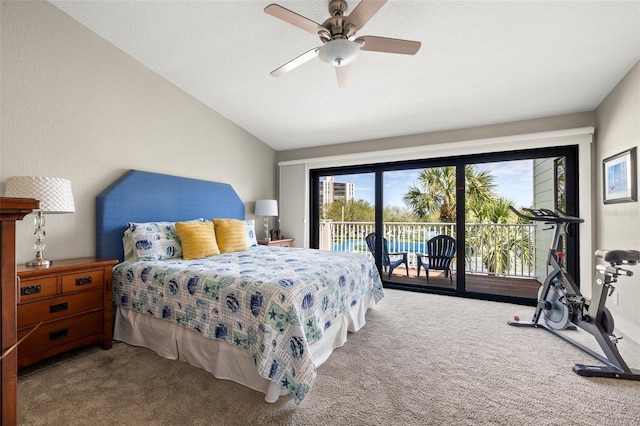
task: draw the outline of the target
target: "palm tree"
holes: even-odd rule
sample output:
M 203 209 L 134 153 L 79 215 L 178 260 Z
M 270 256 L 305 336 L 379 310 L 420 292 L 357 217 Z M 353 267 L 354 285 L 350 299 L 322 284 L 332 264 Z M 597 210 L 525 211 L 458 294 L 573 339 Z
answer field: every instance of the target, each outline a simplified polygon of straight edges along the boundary
M 423 169 L 418 175 L 419 183 L 411 186 L 403 197 L 403 201 L 409 206 L 415 216 L 421 219 L 425 219 L 436 212 L 441 222 L 451 223 L 456 221 L 456 169 L 453 165 L 444 167 Z M 465 173 L 467 206 L 481 205 L 497 198 L 493 191 L 495 187 L 494 177 L 486 171 L 478 171 L 474 165 L 465 165 Z
M 483 263 L 490 273 L 501 274 L 508 273 L 508 267 L 522 261 L 525 267 L 531 267 L 533 260 L 533 244 L 524 228 L 491 226 L 488 224 L 501 224 L 518 223 L 518 219 L 509 209 L 513 201 L 495 195 L 494 176 L 485 171 L 479 171 L 472 165 L 465 165 L 465 175 L 466 221 L 489 225 L 476 227 L 477 232 L 467 234 L 465 244 L 467 256 L 481 255 Z M 404 202 L 410 207 L 414 215 L 424 220 L 435 213 L 441 222 L 456 222 L 456 168 L 452 166 L 436 168 L 424 169 L 419 173 L 419 183 L 410 187 L 403 197 Z
M 510 207 L 514 205 L 514 201 L 501 197 L 500 197 L 481 203 L 473 203 L 467 207 L 467 222 L 504 224 L 517 222 L 518 217 L 510 211 Z
M 488 225 L 478 228 L 478 231 L 466 237 L 467 255 L 472 255 L 471 251 L 480 249 L 483 263 L 489 272 L 497 275 L 508 274 L 509 267 L 522 262 L 519 266 L 528 269 L 533 268 L 533 246 L 528 229 L 524 227 L 505 227 Z M 497 199 L 474 208 L 470 213 L 476 223 L 491 224 L 510 224 L 522 222 L 509 208 L 514 203 L 510 200 L 501 197 Z

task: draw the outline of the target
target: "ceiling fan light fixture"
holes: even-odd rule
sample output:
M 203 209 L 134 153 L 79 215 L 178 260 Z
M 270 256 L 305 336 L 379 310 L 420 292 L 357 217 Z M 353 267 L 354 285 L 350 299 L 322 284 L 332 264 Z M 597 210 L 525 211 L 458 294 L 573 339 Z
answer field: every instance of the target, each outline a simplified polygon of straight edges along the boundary
M 335 66 L 344 66 L 354 61 L 360 50 L 361 44 L 345 39 L 334 39 L 324 44 L 318 51 L 318 57 L 325 63 Z

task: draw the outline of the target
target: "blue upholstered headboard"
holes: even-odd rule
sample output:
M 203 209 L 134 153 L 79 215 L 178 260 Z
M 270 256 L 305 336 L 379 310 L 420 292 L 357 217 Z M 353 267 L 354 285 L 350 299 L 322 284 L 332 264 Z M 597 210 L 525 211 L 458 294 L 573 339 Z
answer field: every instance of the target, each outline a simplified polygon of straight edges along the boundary
M 124 260 L 122 238 L 128 222 L 175 221 L 191 220 L 197 218 L 226 218 L 245 219 L 244 205 L 232 187 L 228 184 L 207 181 L 134 170 L 130 170 L 96 197 L 96 256 L 102 258 Z

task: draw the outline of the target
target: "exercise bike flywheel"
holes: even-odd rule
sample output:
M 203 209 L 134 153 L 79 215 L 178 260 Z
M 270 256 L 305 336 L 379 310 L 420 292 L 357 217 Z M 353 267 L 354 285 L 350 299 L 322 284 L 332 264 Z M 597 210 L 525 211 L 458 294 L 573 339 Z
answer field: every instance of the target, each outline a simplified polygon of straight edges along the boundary
M 604 307 L 603 311 L 602 312 L 602 316 L 600 320 L 600 324 L 605 332 L 608 336 L 612 336 L 614 331 L 614 321 L 613 316 L 609 310 L 608 308 Z
M 566 302 L 566 292 L 562 286 L 552 284 L 549 289 L 545 300 L 549 309 L 542 309 L 542 321 L 544 321 L 546 325 L 555 330 L 562 330 L 567 328 L 571 323 L 570 309 Z M 540 300 L 543 287 L 541 287 L 538 294 L 538 299 Z

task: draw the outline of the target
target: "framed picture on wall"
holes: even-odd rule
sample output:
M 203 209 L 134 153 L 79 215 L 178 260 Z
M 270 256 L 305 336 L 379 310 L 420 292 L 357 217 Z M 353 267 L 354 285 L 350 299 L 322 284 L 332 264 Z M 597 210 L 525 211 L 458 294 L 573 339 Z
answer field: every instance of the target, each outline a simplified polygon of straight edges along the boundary
M 603 160 L 603 199 L 605 204 L 619 203 L 637 201 L 636 168 L 636 147 L 627 150 Z

